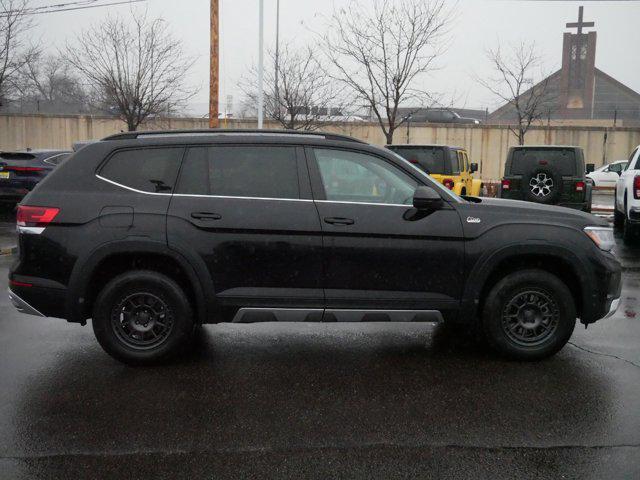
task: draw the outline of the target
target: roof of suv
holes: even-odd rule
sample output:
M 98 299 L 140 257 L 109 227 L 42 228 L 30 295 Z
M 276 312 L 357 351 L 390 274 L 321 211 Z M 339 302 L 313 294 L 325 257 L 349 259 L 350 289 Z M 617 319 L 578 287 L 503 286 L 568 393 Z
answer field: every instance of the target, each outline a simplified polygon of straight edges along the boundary
M 578 149 L 582 149 L 582 147 L 573 145 L 516 145 L 518 146 L 513 146 L 509 148 L 516 149 L 550 149 L 565 148 Z
M 297 136 L 299 137 L 318 138 L 329 140 L 345 141 L 365 144 L 367 143 L 358 139 L 344 135 L 324 132 L 291 130 L 270 130 L 248 129 L 201 129 L 199 130 L 168 130 L 148 131 L 126 132 L 115 134 L 101 139 L 106 141 L 117 140 L 125 140 L 149 138 L 184 137 L 223 136 L 268 136 L 273 138 Z
M 466 150 L 466 148 L 458 146 L 449 145 L 441 144 L 391 144 L 385 146 L 388 147 L 412 148 L 432 148 L 436 147 L 447 148 L 454 150 Z

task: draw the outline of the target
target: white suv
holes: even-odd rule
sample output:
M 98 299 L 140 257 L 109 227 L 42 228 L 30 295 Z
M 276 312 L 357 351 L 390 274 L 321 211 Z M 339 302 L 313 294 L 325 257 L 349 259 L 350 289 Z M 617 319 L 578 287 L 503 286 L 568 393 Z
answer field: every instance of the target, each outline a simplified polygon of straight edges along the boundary
M 616 183 L 616 187 L 614 207 L 614 223 L 616 227 L 622 228 L 624 232 L 623 237 L 626 244 L 638 243 L 640 239 L 640 145 L 634 149 L 630 157 L 628 166 L 622 173 Z

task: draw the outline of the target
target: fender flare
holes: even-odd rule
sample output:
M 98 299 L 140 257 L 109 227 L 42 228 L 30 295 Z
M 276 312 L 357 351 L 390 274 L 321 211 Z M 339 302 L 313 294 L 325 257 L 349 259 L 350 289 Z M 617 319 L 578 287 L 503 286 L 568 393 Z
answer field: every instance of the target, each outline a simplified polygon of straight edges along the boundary
M 480 179 L 472 179 L 472 186 L 471 191 L 469 195 L 478 197 L 481 193 L 482 184 L 482 180 Z
M 151 241 L 147 239 L 133 239 L 129 238 L 105 243 L 79 257 L 76 261 L 70 277 L 66 308 L 68 321 L 83 323 L 87 317 L 85 313 L 85 300 L 89 285 L 89 281 L 95 270 L 104 260 L 111 256 L 122 254 L 152 254 L 170 257 L 178 263 L 187 276 L 194 289 L 197 317 L 200 323 L 206 323 L 211 311 L 211 305 L 207 300 L 208 296 L 204 292 L 213 292 L 213 283 L 206 267 L 203 262 L 194 255 L 168 247 L 165 243 Z
M 592 307 L 589 294 L 592 290 L 590 273 L 580 258 L 569 249 L 562 246 L 552 245 L 545 242 L 532 240 L 522 243 L 508 245 L 496 251 L 491 252 L 481 257 L 473 267 L 467 278 L 461 304 L 460 319 L 476 319 L 479 314 L 478 310 L 481 300 L 480 296 L 490 277 L 501 263 L 510 258 L 517 258 L 523 255 L 538 255 L 557 259 L 568 265 L 579 280 L 580 286 L 583 315 L 588 317 L 588 310 Z

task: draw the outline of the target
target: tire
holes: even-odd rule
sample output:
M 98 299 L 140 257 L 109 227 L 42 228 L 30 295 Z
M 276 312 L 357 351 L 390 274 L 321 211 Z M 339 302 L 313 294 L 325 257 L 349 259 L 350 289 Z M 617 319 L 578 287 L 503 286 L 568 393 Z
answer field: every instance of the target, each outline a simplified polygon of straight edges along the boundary
M 617 230 L 622 230 L 624 227 L 624 218 L 625 214 L 618 210 L 618 203 L 617 201 L 618 195 L 616 191 L 613 198 L 613 228 Z
M 563 190 L 562 177 L 556 169 L 550 166 L 536 166 L 523 175 L 522 180 L 522 187 L 525 200 L 537 203 L 548 204 L 556 204 Z
M 92 324 L 95 336 L 102 347 L 108 354 L 120 361 L 132 365 L 145 365 L 159 363 L 174 357 L 188 345 L 194 330 L 193 312 L 187 297 L 179 285 L 166 276 L 156 272 L 139 270 L 124 273 L 109 281 L 99 294 L 94 304 Z M 137 312 L 129 314 L 131 321 L 125 321 L 126 310 Z
M 624 218 L 623 229 L 623 241 L 625 245 L 630 246 L 638 246 L 640 243 L 640 226 L 632 224 L 625 214 Z
M 532 269 L 511 273 L 499 281 L 491 290 L 484 305 L 482 313 L 482 327 L 488 343 L 497 352 L 511 359 L 529 361 L 544 359 L 555 354 L 567 343 L 573 332 L 576 321 L 576 310 L 573 297 L 567 286 L 555 276 L 545 271 Z M 545 324 L 549 327 L 544 333 Z

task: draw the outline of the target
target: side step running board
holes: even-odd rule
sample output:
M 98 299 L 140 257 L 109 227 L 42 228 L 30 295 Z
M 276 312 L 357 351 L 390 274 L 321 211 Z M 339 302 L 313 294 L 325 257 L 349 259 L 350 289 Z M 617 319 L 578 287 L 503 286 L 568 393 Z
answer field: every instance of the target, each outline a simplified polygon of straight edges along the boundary
M 298 309 L 290 308 L 240 308 L 231 322 L 236 323 L 279 322 L 424 322 L 441 323 L 443 319 L 441 312 L 437 310 L 368 310 L 346 309 Z

